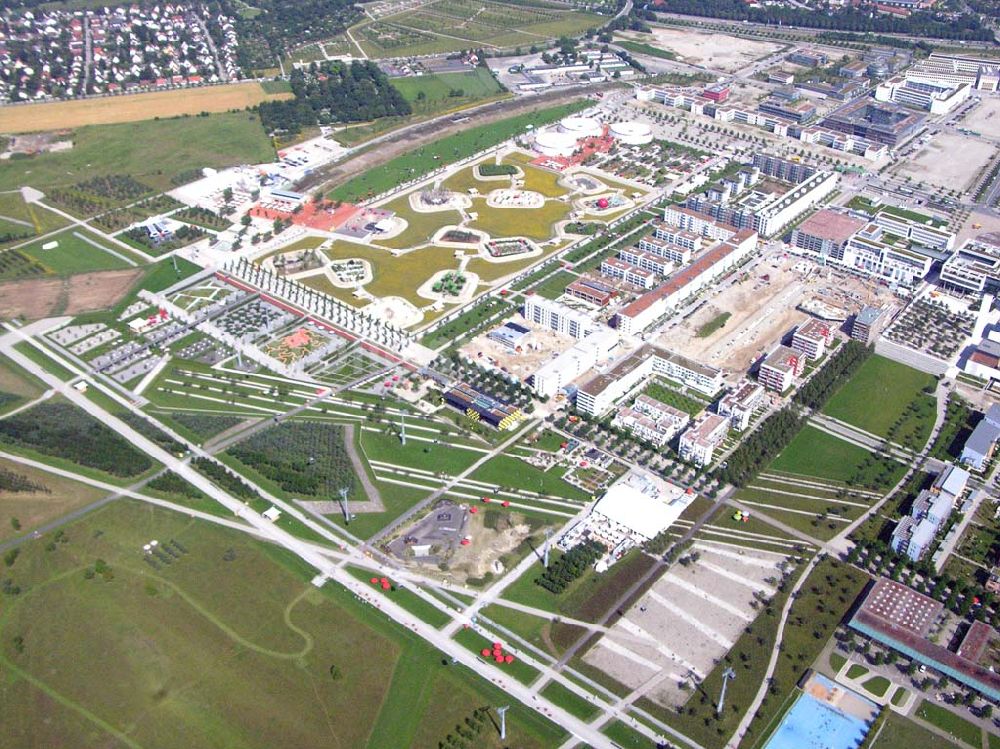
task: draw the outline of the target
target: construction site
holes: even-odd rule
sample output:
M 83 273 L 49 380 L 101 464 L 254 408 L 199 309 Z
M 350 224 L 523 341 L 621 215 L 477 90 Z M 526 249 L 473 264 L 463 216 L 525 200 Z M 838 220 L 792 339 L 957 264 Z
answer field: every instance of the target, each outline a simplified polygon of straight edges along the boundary
M 775 250 L 747 270 L 722 283 L 713 296 L 706 297 L 694 311 L 661 334 L 657 342 L 687 357 L 739 374 L 746 370 L 796 326 L 813 316 L 827 317 L 833 324 L 840 324 L 862 304 L 878 305 L 892 297 L 891 291 L 875 282 Z

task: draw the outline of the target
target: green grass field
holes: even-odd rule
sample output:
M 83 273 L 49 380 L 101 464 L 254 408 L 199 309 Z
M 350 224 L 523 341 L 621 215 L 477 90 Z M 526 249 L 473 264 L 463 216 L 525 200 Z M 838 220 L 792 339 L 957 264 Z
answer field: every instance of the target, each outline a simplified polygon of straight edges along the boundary
M 416 114 L 431 114 L 468 105 L 482 99 L 493 98 L 504 90 L 487 69 L 479 67 L 468 72 L 432 74 L 392 79 L 391 83 L 412 106 Z
M 22 587 L 20 596 L 9 597 L 0 618 L 0 698 L 5 706 L 4 744 L 11 746 L 227 747 L 329 746 L 382 748 L 435 746 L 477 707 L 496 704 L 503 695 L 468 670 L 448 664 L 439 653 L 332 584 L 319 591 L 308 583 L 313 572 L 292 556 L 236 532 L 123 500 L 100 510 L 65 529 L 65 540 L 47 551 L 48 538 L 28 543 L 6 574 Z M 540 749 L 562 743 L 562 731 L 516 703 L 508 715 L 509 739 L 522 746 Z M 157 570 L 144 561 L 141 546 L 153 537 L 181 552 Z M 484 732 L 481 746 L 500 747 L 497 737 Z
M 530 124 L 536 127 L 553 122 L 585 107 L 588 102 L 582 101 L 531 112 L 497 122 L 473 127 L 461 132 L 441 139 L 432 146 L 422 147 L 394 159 L 382 166 L 373 169 L 333 189 L 327 196 L 335 200 L 357 200 L 366 196 L 382 193 L 403 181 L 422 175 L 444 164 L 452 163 L 505 140 L 524 131 Z
M 805 426 L 770 465 L 771 470 L 836 481 L 847 482 L 854 476 L 869 454 L 867 450 L 811 426 Z
M 923 388 L 934 385 L 934 377 L 878 355 L 869 357 L 854 376 L 832 396 L 824 408 L 823 413 L 880 436 L 886 436 L 896 420 L 905 415 L 906 410 L 911 401 L 922 400 L 933 402 L 933 397 L 922 394 Z M 913 427 L 921 446 L 925 444 L 933 426 L 934 410 L 929 409 L 919 417 L 919 423 Z M 879 408 L 872 408 L 877 403 Z
M 13 492 L 0 489 L 0 541 L 29 533 L 42 525 L 71 511 L 103 497 L 107 492 L 70 479 L 59 477 L 39 469 L 4 459 L 0 459 L 0 470 L 8 471 L 26 478 L 40 488 L 34 491 L 23 491 Z
M 127 250 L 93 233 L 79 227 L 70 227 L 43 240 L 36 241 L 21 248 L 21 252 L 35 259 L 55 275 L 68 275 L 91 271 L 125 269 L 145 262 L 140 258 L 136 257 Z M 56 248 L 46 250 L 41 247 L 50 242 L 59 242 Z M 127 258 L 132 262 L 127 262 L 122 258 Z
M 275 153 L 256 115 L 241 112 L 138 122 L 115 125 L 82 127 L 74 132 L 74 147 L 66 151 L 38 155 L 26 160 L 0 161 L 0 189 L 7 190 L 26 185 L 43 190 L 57 186 L 68 186 L 99 175 L 128 174 L 158 189 L 171 189 L 173 176 L 190 169 L 260 163 L 273 160 Z
M 674 52 L 657 47 L 648 44 L 626 40 L 616 39 L 614 43 L 630 52 L 651 56 L 663 59 L 676 60 L 677 56 Z
M 979 749 L 982 743 L 982 731 L 978 726 L 960 717 L 947 709 L 928 700 L 923 700 L 915 713 L 916 716 L 943 730 L 949 735 L 955 738 L 960 742 Z
M 913 749 L 917 747 L 934 747 L 939 746 L 950 747 L 958 745 L 950 742 L 911 720 L 894 712 L 890 712 L 877 739 L 873 745 L 873 749 Z
M 470 478 L 479 481 L 496 484 L 503 487 L 527 490 L 583 501 L 589 498 L 582 490 L 565 482 L 560 475 L 563 469 L 555 468 L 545 472 L 521 460 L 504 455 L 498 455 L 474 471 Z

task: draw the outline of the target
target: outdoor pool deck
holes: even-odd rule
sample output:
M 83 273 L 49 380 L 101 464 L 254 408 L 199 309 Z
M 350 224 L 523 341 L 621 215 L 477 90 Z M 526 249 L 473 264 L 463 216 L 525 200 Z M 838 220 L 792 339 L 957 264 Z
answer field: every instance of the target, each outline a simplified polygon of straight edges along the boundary
M 857 693 L 837 685 L 821 675 L 814 673 L 805 684 L 803 690 L 765 745 L 765 749 L 855 749 L 863 740 L 878 711 L 878 705 Z

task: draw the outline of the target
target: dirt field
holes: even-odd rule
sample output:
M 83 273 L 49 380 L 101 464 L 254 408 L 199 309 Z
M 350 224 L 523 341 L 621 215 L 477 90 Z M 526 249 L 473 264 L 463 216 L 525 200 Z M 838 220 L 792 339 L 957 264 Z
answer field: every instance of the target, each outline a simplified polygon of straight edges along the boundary
M 54 476 L 43 471 L 8 460 L 0 460 L 0 468 L 25 477 L 33 483 L 40 486 L 42 490 L 19 492 L 0 491 L 0 541 L 25 533 L 76 508 L 101 498 L 106 492 L 74 481 Z M 11 522 L 14 517 L 18 520 L 21 531 L 15 531 Z
M 783 45 L 748 40 L 727 35 L 698 33 L 693 31 L 667 28 L 653 28 L 654 46 L 674 52 L 687 63 L 706 67 L 718 71 L 728 73 L 735 72 L 750 63 L 779 51 Z M 622 34 L 637 41 L 649 43 L 651 37 L 646 34 Z
M 793 256 L 783 258 L 776 254 L 755 265 L 750 271 L 723 285 L 717 294 L 688 319 L 663 333 L 658 343 L 691 358 L 738 373 L 745 371 L 755 359 L 772 348 L 786 332 L 810 316 L 795 307 L 817 293 L 840 303 L 852 310 L 880 294 L 878 286 Z M 698 330 L 721 314 L 727 312 L 731 315 L 723 327 L 704 339 L 697 336 Z
M 235 84 L 135 94 L 112 97 L 0 107 L 0 132 L 15 133 L 71 128 L 89 125 L 121 123 L 204 112 L 221 112 L 253 106 L 263 101 L 292 98 L 292 93 L 266 94 L 258 82 Z
M 989 142 L 977 138 L 943 132 L 931 140 L 920 152 L 913 157 L 904 161 L 896 173 L 906 176 L 911 176 L 915 182 L 919 181 L 949 189 L 968 189 L 980 170 L 995 153 L 995 147 Z M 961 158 L 954 157 L 961 153 Z
M 1000 137 L 1000 99 L 990 98 L 983 98 L 978 106 L 961 121 L 961 125 L 966 128 L 993 137 Z
M 38 279 L 0 284 L 0 319 L 21 316 L 31 320 L 58 314 L 73 315 L 109 307 L 116 303 L 130 288 L 143 271 L 138 269 L 131 269 L 80 274 L 63 279 Z
M 522 351 L 518 353 L 493 340 L 487 338 L 487 331 L 473 339 L 461 348 L 460 352 L 469 358 L 479 361 L 487 360 L 494 366 L 503 368 L 523 380 L 535 372 L 550 358 L 571 348 L 575 342 L 571 337 L 554 332 L 529 323 L 519 314 L 510 319 L 515 323 L 533 331 L 522 338 Z

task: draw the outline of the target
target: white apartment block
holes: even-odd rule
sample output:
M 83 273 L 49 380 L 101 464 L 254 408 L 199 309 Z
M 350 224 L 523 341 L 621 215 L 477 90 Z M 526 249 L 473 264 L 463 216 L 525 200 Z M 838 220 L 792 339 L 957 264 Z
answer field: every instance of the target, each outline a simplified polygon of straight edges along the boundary
M 558 302 L 541 297 L 537 295 L 533 295 L 526 298 L 524 309 L 524 318 L 533 323 L 570 336 L 577 339 L 584 338 L 596 328 L 594 321 L 585 314 Z
M 972 86 L 969 82 L 955 84 L 947 82 L 933 82 L 908 79 L 899 75 L 878 85 L 875 91 L 875 100 L 889 102 L 926 110 L 933 114 L 945 114 L 969 98 Z
M 690 422 L 690 416 L 686 413 L 645 395 L 639 395 L 632 406 L 620 408 L 612 424 L 628 431 L 640 439 L 648 441 L 659 447 L 664 446 Z
M 642 269 L 648 271 L 664 276 L 668 275 L 675 267 L 673 262 L 667 257 L 645 251 L 638 246 L 633 248 L 624 248 L 619 251 L 618 258 L 623 261 L 629 263 Z
M 664 222 L 692 234 L 699 235 L 718 241 L 725 241 L 735 233 L 735 229 L 718 224 L 712 216 L 681 206 L 668 205 L 664 210 Z
M 967 84 L 979 90 L 996 91 L 1000 88 L 1000 60 L 935 53 L 912 66 L 905 74 L 908 80 L 930 83 L 938 85 L 956 85 Z
M 754 414 L 763 405 L 765 397 L 765 389 L 758 383 L 747 381 L 740 383 L 736 390 L 726 395 L 719 401 L 717 409 L 718 414 L 729 418 L 731 426 L 734 430 L 742 432 L 747 428 Z
M 792 386 L 796 378 L 802 374 L 804 368 L 805 358 L 801 353 L 787 346 L 780 345 L 761 363 L 758 374 L 758 380 L 766 389 L 782 393 Z
M 606 412 L 617 402 L 624 398 L 653 375 L 661 375 L 707 395 L 713 395 L 723 387 L 722 371 L 716 368 L 698 363 L 662 348 L 648 344 L 644 344 L 617 362 L 609 370 L 590 379 L 577 390 L 576 409 L 587 415 L 598 416 Z
M 603 260 L 600 269 L 601 274 L 647 290 L 655 286 L 656 274 L 652 271 L 643 269 L 637 266 L 617 258 L 608 258 Z
M 816 319 L 811 319 L 798 327 L 793 334 L 791 348 L 800 352 L 808 358 L 815 361 L 823 357 L 827 348 L 833 340 L 833 328 L 829 323 Z
M 720 444 L 727 434 L 729 426 L 729 418 L 717 414 L 705 413 L 688 429 L 681 435 L 679 443 L 679 454 L 682 459 L 703 466 L 710 464 L 716 447 Z
M 617 332 L 609 328 L 601 328 L 577 342 L 573 347 L 541 366 L 532 377 L 532 388 L 540 397 L 553 397 L 569 384 L 591 369 L 599 362 L 608 358 L 619 341 Z
M 954 246 L 955 234 L 940 226 L 930 217 L 926 217 L 926 221 L 921 221 L 901 216 L 893 212 L 881 209 L 873 220 L 875 224 L 888 232 L 901 238 L 939 250 L 951 250 Z

